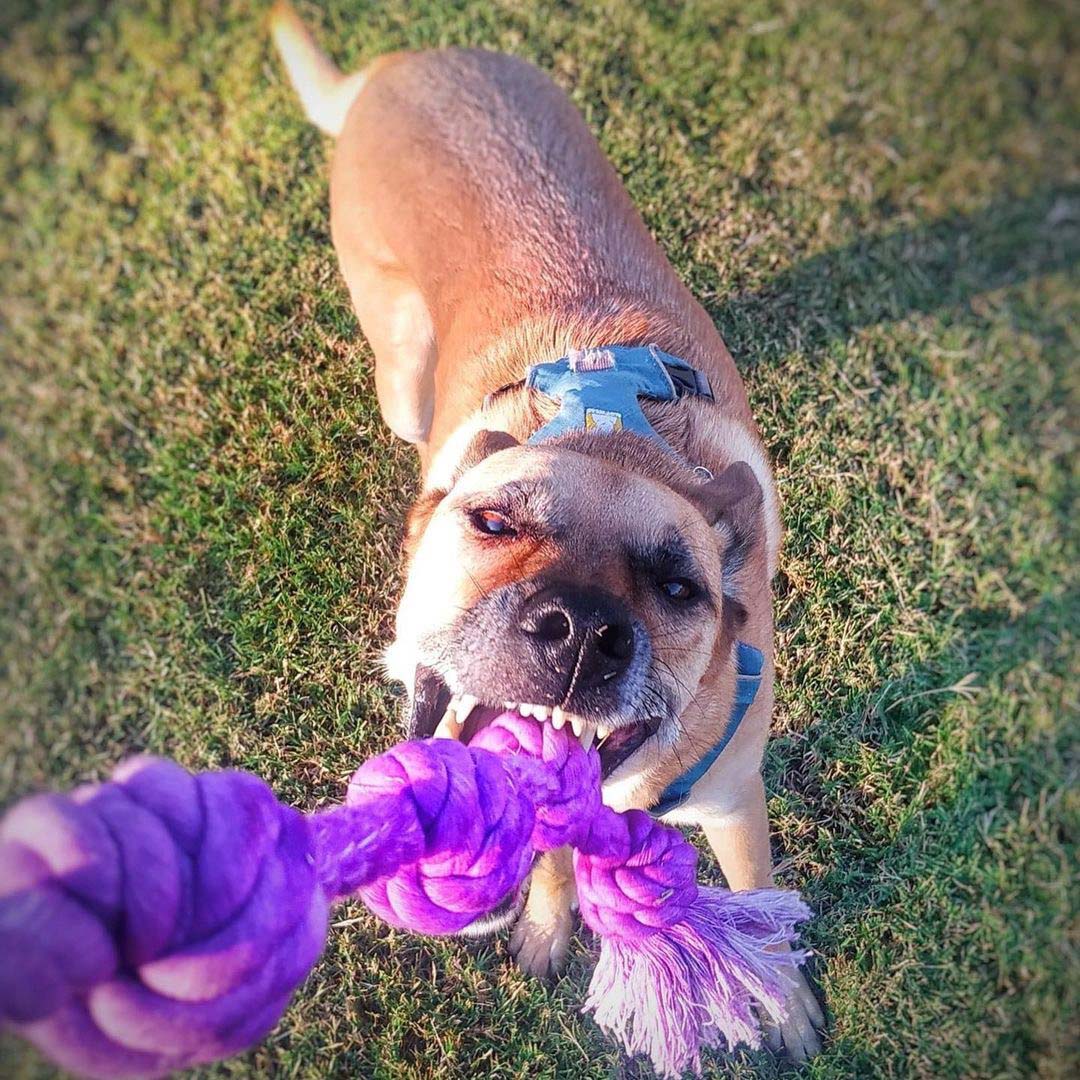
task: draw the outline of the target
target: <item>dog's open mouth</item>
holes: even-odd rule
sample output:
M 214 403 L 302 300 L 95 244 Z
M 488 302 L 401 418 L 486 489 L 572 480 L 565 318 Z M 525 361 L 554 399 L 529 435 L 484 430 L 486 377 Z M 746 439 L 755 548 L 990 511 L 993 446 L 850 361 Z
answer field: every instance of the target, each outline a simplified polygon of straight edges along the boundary
M 659 730 L 660 720 L 651 718 L 608 725 L 581 717 L 561 707 L 507 701 L 500 704 L 488 704 L 469 694 L 455 695 L 435 670 L 425 667 L 418 667 L 408 734 L 414 738 L 442 737 L 455 738 L 467 743 L 482 729 L 504 712 L 510 710 L 552 725 L 558 729 L 569 728 L 587 749 L 594 745 L 600 757 L 602 774 L 605 778 Z

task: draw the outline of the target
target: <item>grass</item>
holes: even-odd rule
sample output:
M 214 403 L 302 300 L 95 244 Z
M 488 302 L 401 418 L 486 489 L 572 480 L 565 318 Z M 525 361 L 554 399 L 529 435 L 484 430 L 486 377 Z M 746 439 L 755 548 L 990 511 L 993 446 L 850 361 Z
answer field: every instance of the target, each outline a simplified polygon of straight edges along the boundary
M 336 0 L 302 9 L 346 67 L 393 48 L 466 43 L 519 52 L 549 69 L 581 107 L 675 265 L 718 322 L 741 366 L 780 477 L 788 534 L 777 594 L 781 685 L 767 778 L 782 883 L 802 889 L 818 915 L 805 931 L 831 1011 L 831 1040 L 806 1077 L 1059 1077 L 1077 1072 L 1076 795 L 1078 552 L 1075 518 L 1080 206 L 1070 8 L 1056 3 L 665 3 Z M 328 238 L 325 141 L 305 123 L 266 44 L 260 3 L 11 2 L 0 16 L 0 224 L 4 256 L 0 473 L 0 796 L 102 775 L 120 756 L 145 747 L 195 766 L 252 768 L 303 808 L 334 798 L 357 760 L 397 740 L 396 699 L 376 666 L 398 587 L 397 542 L 416 467 L 379 423 L 369 351 L 356 326 Z M 415 941 L 345 906 L 327 953 L 272 1036 L 248 1056 L 205 1072 L 214 1077 L 606 1077 L 638 1075 L 576 1010 L 588 977 L 588 942 L 580 942 L 568 979 L 546 989 L 510 968 L 504 944 Z M 743 1053 L 709 1067 L 717 1076 L 788 1076 L 768 1055 Z M 7 1040 L 0 1072 L 22 1078 L 50 1075 L 36 1056 Z

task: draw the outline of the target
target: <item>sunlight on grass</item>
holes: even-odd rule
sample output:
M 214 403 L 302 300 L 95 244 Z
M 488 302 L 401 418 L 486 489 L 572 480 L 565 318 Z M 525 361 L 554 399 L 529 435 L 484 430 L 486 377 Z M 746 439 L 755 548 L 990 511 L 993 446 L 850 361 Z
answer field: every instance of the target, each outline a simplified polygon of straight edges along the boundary
M 1080 206 L 1075 129 L 1078 69 L 1066 61 L 1068 11 L 1055 5 L 1019 4 L 557 3 L 337 1 L 300 7 L 346 68 L 393 48 L 465 43 L 512 51 L 540 63 L 573 95 L 680 274 L 710 310 L 740 364 L 778 472 L 788 534 L 777 588 L 779 704 L 766 770 L 782 884 L 802 889 L 818 915 L 805 931 L 831 1011 L 831 1041 L 806 1076 L 1052 1077 L 1075 1071 L 1076 955 L 1068 947 L 1078 802 L 1067 755 L 1077 729 L 1075 463 Z M 358 760 L 398 739 L 396 691 L 381 680 L 378 659 L 400 582 L 396 548 L 416 466 L 377 417 L 368 348 L 358 332 L 327 235 L 326 142 L 306 124 L 268 48 L 259 3 L 11 3 L 0 16 L 0 148 L 4 256 L 0 567 L 0 795 L 100 776 L 124 753 L 150 748 L 195 767 L 249 767 L 305 809 L 336 797 Z M 578 1012 L 591 961 L 580 941 L 567 979 L 550 989 L 517 975 L 500 940 L 480 946 L 410 939 L 345 905 L 328 951 L 278 1028 L 258 1050 L 205 1076 L 600 1077 L 638 1075 Z M 715 1061 L 716 1074 L 774 1076 L 791 1070 L 762 1053 Z M 9 1042 L 0 1045 L 4 1075 L 49 1076 L 36 1057 Z

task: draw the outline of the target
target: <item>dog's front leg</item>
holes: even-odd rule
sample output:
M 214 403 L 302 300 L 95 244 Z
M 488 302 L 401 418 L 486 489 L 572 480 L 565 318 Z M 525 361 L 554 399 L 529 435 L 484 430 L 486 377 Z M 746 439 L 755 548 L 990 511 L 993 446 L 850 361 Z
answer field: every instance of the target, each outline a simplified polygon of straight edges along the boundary
M 532 873 L 527 901 L 511 935 L 511 950 L 518 965 L 525 973 L 542 978 L 560 972 L 565 964 L 573 928 L 572 908 L 576 895 L 571 848 L 564 847 L 545 854 L 538 859 Z
M 722 818 L 714 821 L 702 820 L 702 826 L 730 888 L 740 890 L 770 887 L 773 883 L 768 821 L 764 787 L 760 775 L 756 775 L 745 786 L 735 807 Z M 818 1030 L 824 1025 L 824 1016 L 815 995 L 801 970 L 788 1001 L 788 1014 L 781 1025 L 765 1024 L 765 1039 L 774 1051 L 784 1050 L 795 1062 L 801 1062 L 816 1054 L 822 1048 Z

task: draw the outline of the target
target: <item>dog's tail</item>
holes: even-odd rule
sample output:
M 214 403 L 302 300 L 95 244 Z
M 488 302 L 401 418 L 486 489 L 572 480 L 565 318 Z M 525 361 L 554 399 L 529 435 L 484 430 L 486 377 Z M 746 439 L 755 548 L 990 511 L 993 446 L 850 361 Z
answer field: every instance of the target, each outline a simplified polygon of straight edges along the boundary
M 346 76 L 320 48 L 288 0 L 277 0 L 270 14 L 271 33 L 291 81 L 310 120 L 325 133 L 335 137 L 340 134 L 350 107 L 366 81 L 364 71 Z

